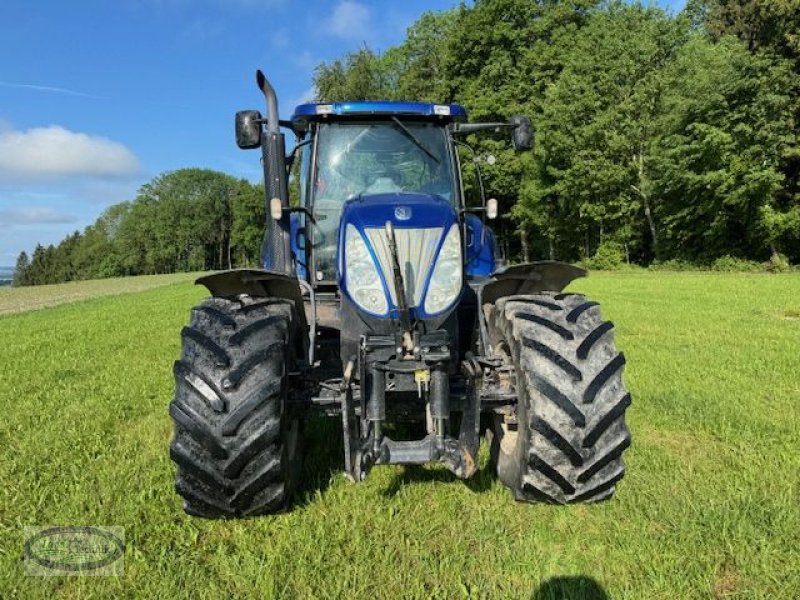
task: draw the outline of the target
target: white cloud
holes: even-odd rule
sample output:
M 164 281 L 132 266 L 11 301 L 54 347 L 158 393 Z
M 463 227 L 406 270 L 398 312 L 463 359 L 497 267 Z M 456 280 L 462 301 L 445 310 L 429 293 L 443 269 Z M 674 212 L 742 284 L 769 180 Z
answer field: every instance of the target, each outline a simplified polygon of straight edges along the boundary
M 0 226 L 52 224 L 66 224 L 76 222 L 76 217 L 50 208 L 20 208 L 12 209 L 0 210 Z
M 199 5 L 203 5 L 215 7 L 223 9 L 246 9 L 263 10 L 279 8 L 286 4 L 286 0 L 206 0 L 203 2 L 196 0 L 142 0 L 139 4 L 145 8 L 154 7 L 158 10 L 173 10 L 196 9 Z
M 290 45 L 291 41 L 291 37 L 289 31 L 286 29 L 280 29 L 270 34 L 269 39 L 270 44 L 275 48 L 281 49 L 286 48 Z
M 294 100 L 290 101 L 290 105 L 286 108 L 293 111 L 295 107 L 302 104 L 314 102 L 317 94 L 315 86 L 312 85 L 295 98 Z
M 370 35 L 370 23 L 371 17 L 369 7 L 353 0 L 341 0 L 335 7 L 326 27 L 327 32 L 334 36 L 347 40 L 353 40 L 353 38 L 366 37 Z
M 233 8 L 252 9 L 269 10 L 281 7 L 286 4 L 286 0 L 215 0 L 214 3 L 224 8 Z
M 185 41 L 189 42 L 208 43 L 221 37 L 225 32 L 225 27 L 220 21 L 203 18 L 199 18 L 190 22 L 180 34 L 180 38 Z
M 318 58 L 308 50 L 302 50 L 304 51 L 295 53 L 289 58 L 298 69 L 305 71 L 311 71 L 322 62 L 322 58 Z
M 102 137 L 73 132 L 60 126 L 52 125 L 47 127 L 32 128 L 26 131 L 0 131 L 0 180 L 17 181 L 38 181 L 49 178 L 74 176 L 123 177 L 133 175 L 139 171 L 139 161 L 124 145 Z

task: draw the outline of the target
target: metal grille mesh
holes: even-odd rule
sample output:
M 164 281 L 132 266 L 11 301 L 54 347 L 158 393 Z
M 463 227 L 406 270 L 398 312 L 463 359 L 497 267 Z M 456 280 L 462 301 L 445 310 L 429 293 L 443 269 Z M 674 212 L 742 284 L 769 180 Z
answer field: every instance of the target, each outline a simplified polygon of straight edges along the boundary
M 403 277 L 406 290 L 406 300 L 409 306 L 419 306 L 422 301 L 423 288 L 428 274 L 433 266 L 434 256 L 442 235 L 443 228 L 425 228 L 407 229 L 395 228 L 395 234 L 399 263 Z M 387 235 L 384 228 L 366 228 L 365 233 L 378 258 L 381 269 L 389 287 L 392 301 L 397 306 L 397 300 L 394 288 L 392 284 L 393 278 L 392 260 Z

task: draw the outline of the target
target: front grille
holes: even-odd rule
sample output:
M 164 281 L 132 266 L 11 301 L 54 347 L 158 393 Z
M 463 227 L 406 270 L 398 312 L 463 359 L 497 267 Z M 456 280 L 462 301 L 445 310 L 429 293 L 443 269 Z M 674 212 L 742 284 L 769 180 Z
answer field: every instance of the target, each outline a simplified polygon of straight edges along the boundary
M 409 306 L 417 306 L 421 305 L 424 284 L 432 267 L 437 247 L 441 239 L 443 228 L 424 228 L 408 229 L 396 228 L 394 232 L 397 246 L 398 259 L 406 290 L 406 300 Z M 397 300 L 393 283 L 393 266 L 387 234 L 384 228 L 368 228 L 364 231 L 378 259 L 380 268 L 389 287 L 392 302 L 397 306 Z

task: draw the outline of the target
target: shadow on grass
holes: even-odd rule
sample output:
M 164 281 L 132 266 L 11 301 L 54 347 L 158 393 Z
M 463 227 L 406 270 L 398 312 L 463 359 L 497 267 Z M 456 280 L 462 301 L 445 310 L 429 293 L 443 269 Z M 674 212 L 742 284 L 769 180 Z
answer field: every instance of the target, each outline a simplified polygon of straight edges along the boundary
M 610 600 L 609 596 L 600 584 L 594 578 L 583 576 L 552 577 L 540 585 L 532 594 L 532 600 Z
M 441 482 L 456 485 L 460 483 L 475 493 L 482 493 L 488 491 L 492 486 L 496 478 L 492 464 L 487 464 L 476 472 L 471 479 L 462 480 L 443 467 L 433 469 L 424 467 L 420 465 L 412 465 L 402 466 L 400 472 L 395 475 L 392 481 L 382 494 L 387 497 L 394 497 L 405 485 L 420 483 Z
M 341 420 L 337 418 L 312 417 L 306 420 L 304 424 L 304 461 L 300 484 L 295 493 L 293 506 L 303 506 L 313 502 L 318 494 L 324 492 L 331 484 L 335 476 L 344 471 L 344 453 Z
M 441 465 L 432 467 L 419 465 L 402 465 L 392 479 L 391 483 L 382 491 L 382 495 L 389 498 L 393 497 L 406 485 L 411 485 L 418 483 L 440 482 L 455 485 L 464 485 L 473 492 L 480 493 L 487 491 L 491 488 L 496 477 L 492 465 L 488 464 L 476 472 L 471 479 L 464 480 L 460 479 Z M 395 440 L 420 440 L 426 433 L 423 423 L 403 423 L 389 425 L 388 432 Z
M 344 472 L 344 451 L 340 419 L 317 417 L 306 420 L 304 434 L 305 446 L 303 470 L 299 487 L 296 491 L 293 506 L 303 506 L 313 502 L 318 494 L 323 492 L 329 487 L 336 476 Z M 492 464 L 488 463 L 467 480 L 461 480 L 443 467 L 432 468 L 415 465 L 402 466 L 382 494 L 387 497 L 394 497 L 403 486 L 416 483 L 439 482 L 464 485 L 474 493 L 481 493 L 489 490 L 497 479 Z M 392 431 L 399 434 L 397 439 L 411 439 L 420 433 L 412 426 L 403 426 L 398 429 L 393 427 Z

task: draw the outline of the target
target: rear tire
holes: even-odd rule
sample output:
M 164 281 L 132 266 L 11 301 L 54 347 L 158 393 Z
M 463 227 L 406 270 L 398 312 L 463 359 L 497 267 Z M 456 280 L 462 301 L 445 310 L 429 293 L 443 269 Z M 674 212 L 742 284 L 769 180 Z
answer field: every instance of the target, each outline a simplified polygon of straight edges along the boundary
M 551 503 L 594 502 L 609 498 L 624 475 L 622 454 L 632 441 L 623 415 L 631 402 L 622 379 L 625 357 L 614 348 L 613 323 L 601 320 L 599 305 L 579 294 L 543 294 L 500 298 L 488 314 L 493 349 L 514 366 L 518 399 L 515 415 L 511 418 L 495 417 L 492 434 L 492 455 L 499 477 L 520 501 L 542 501 Z
M 193 309 L 190 325 L 182 330 L 182 358 L 174 364 L 175 395 L 169 409 L 174 425 L 174 436 L 170 448 L 170 456 L 177 466 L 176 490 L 184 499 L 184 510 L 191 515 L 210 518 L 237 517 L 275 512 L 285 507 L 297 482 L 301 460 L 300 422 L 287 418 L 284 410 L 293 334 L 292 303 L 282 299 L 242 296 L 236 299 L 209 298 Z

